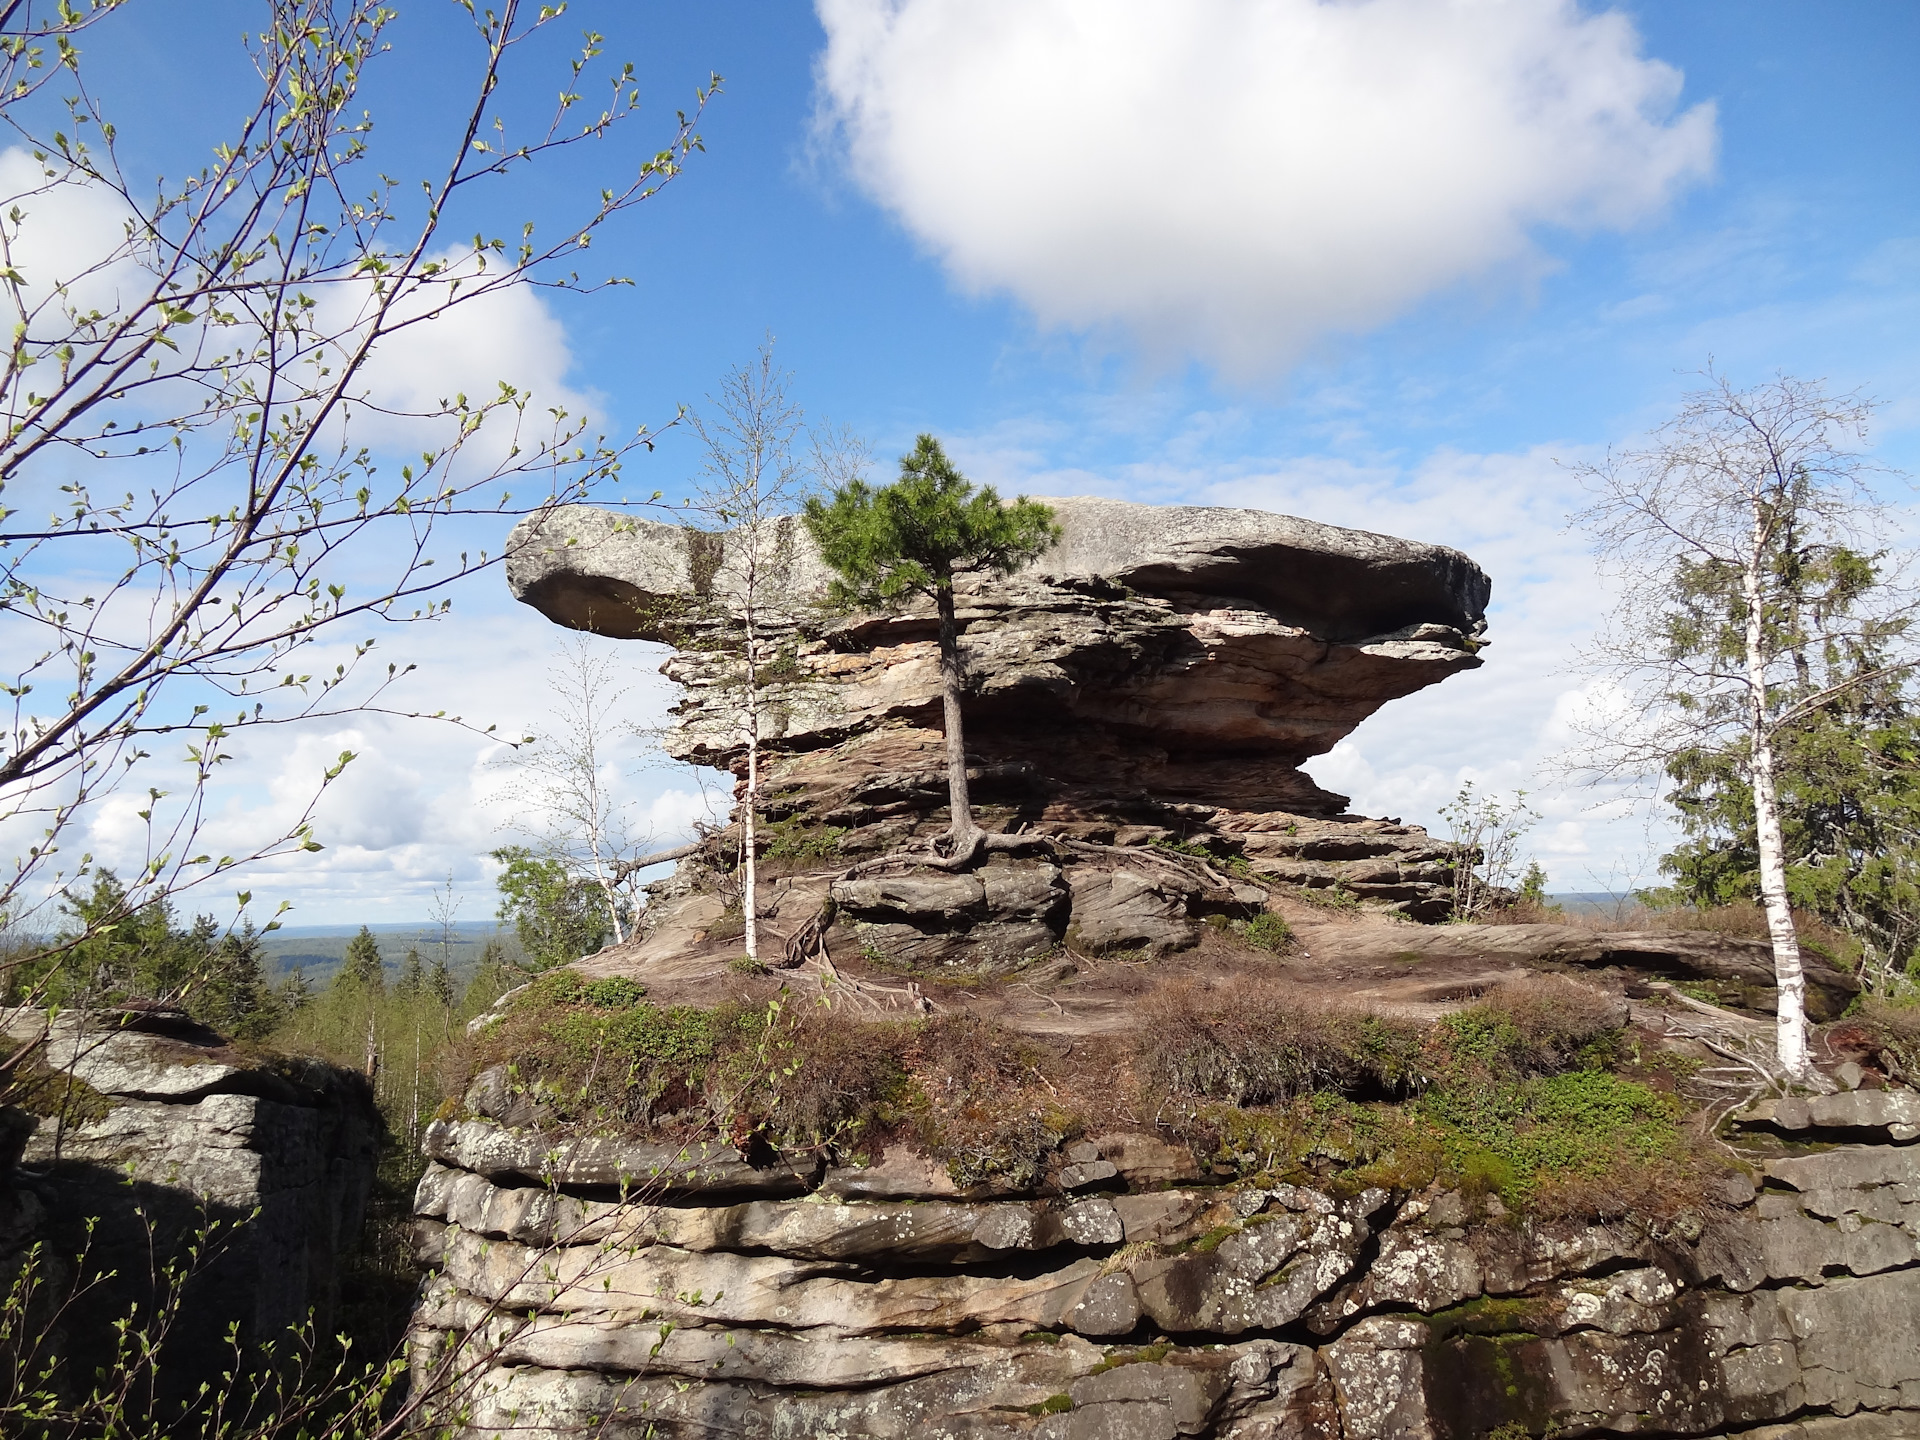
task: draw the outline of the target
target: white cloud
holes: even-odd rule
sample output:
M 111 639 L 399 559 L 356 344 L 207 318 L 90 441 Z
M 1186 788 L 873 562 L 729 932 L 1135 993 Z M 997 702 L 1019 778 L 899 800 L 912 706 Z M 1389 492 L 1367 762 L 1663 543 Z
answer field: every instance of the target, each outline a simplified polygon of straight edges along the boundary
M 19 146 L 0 149 L 0 213 L 6 214 L 7 264 L 22 277 L 18 294 L 30 313 L 65 288 L 63 304 L 83 314 L 93 309 L 112 314 L 124 297 L 130 301 L 146 290 L 128 230 L 135 217 L 123 200 L 103 185 L 47 178 L 48 167 Z M 35 327 L 35 334 L 55 327 L 45 321 Z M 21 215 L 17 225 L 10 216 L 16 209 Z
M 567 383 L 573 359 L 563 325 L 534 286 L 516 282 L 476 293 L 499 268 L 483 273 L 471 250 L 454 247 L 428 258 L 442 267 L 439 277 L 408 290 L 390 317 L 403 325 L 377 344 L 355 379 L 352 433 L 356 443 L 403 452 L 445 446 L 457 433 L 454 421 L 428 419 L 461 392 L 475 402 L 497 396 L 502 381 L 529 395 L 524 447 L 552 431 L 552 406 L 582 418 L 594 408 L 593 398 Z M 5 260 L 22 278 L 18 296 L 30 311 L 65 291 L 59 303 L 75 311 L 111 314 L 145 299 L 153 284 L 146 253 L 127 238 L 136 217 L 126 203 L 104 185 L 71 180 L 49 181 L 43 164 L 15 145 L 0 150 L 0 230 L 7 240 Z M 341 355 L 360 338 L 375 292 L 370 277 L 334 280 L 318 290 L 319 326 L 336 337 Z M 513 444 L 508 417 L 502 413 L 467 443 L 474 460 L 498 465 Z M 142 405 L 182 403 L 171 386 L 143 393 Z M 33 327 L 36 336 L 65 333 L 65 321 L 43 319 Z M 230 331 L 221 348 L 237 345 Z
M 1711 168 L 1717 140 L 1711 104 L 1676 111 L 1682 76 L 1642 54 L 1632 22 L 1621 13 L 1584 14 L 1574 0 L 815 0 L 829 42 L 817 65 L 822 128 L 837 133 L 855 178 L 975 292 L 1010 291 L 1047 327 L 1128 330 L 1158 355 L 1194 354 L 1241 376 L 1273 369 L 1325 335 L 1360 333 L 1390 320 L 1430 294 L 1501 269 L 1536 275 L 1544 263 L 1530 236 L 1540 226 L 1621 228 L 1643 220 Z
M 430 258 L 444 267 L 445 283 L 434 281 L 408 293 L 391 315 L 402 326 L 375 345 L 357 379 L 356 392 L 370 403 L 353 409 L 353 434 L 358 443 L 397 449 L 446 444 L 455 433 L 449 421 L 424 420 L 462 393 L 474 404 L 496 397 L 503 382 L 531 396 L 520 442 L 527 451 L 553 428 L 552 407 L 564 408 L 576 422 L 591 411 L 591 400 L 566 382 L 573 360 L 563 325 L 532 286 L 520 282 L 475 294 L 472 288 L 484 278 L 470 252 L 454 249 Z M 352 342 L 372 297 L 371 281 L 356 281 L 329 289 L 323 304 L 323 323 Z M 500 464 L 513 444 L 511 412 L 502 410 L 468 444 L 471 461 Z M 432 310 L 448 303 L 455 282 L 468 293 L 435 316 Z
M 491 916 L 496 902 L 489 851 L 522 838 L 508 826 L 513 805 L 497 761 L 506 748 L 488 737 L 440 723 L 361 714 L 340 721 L 242 732 L 235 763 L 215 780 L 197 850 L 242 855 L 287 830 L 314 797 L 322 771 L 345 749 L 357 756 L 319 802 L 313 830 L 324 850 L 259 862 L 181 898 L 181 910 L 226 913 L 235 890 L 251 889 L 256 918 L 267 917 L 283 898 L 296 905 L 288 924 L 415 922 L 426 917 L 433 892 L 452 873 L 464 920 Z M 379 646 L 395 661 L 418 660 L 420 668 L 387 697 L 396 705 L 441 709 L 513 735 L 552 724 L 549 673 L 568 635 L 532 611 L 492 596 L 476 602 L 428 626 L 409 627 Z M 729 805 L 726 777 L 665 763 L 652 742 L 633 735 L 619 745 L 607 773 L 630 816 L 634 844 L 668 846 L 690 837 L 692 822 Z M 629 693 L 617 721 L 639 726 L 661 723 L 677 692 L 656 671 L 665 651 L 656 645 L 589 638 L 589 645 L 613 654 Z M 146 854 L 146 830 L 133 811 L 147 803 L 143 792 L 115 797 L 89 816 L 83 848 L 124 875 L 137 869 Z M 168 754 L 154 762 L 154 783 L 187 794 Z M 335 651 L 316 647 L 313 664 L 332 664 Z

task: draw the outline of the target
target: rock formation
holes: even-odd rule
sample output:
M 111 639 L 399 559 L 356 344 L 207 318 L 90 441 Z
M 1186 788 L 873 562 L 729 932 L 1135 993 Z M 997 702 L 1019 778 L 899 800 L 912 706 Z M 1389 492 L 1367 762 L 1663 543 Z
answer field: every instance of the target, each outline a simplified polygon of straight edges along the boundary
M 1764 1044 L 1767 1022 L 1704 1003 L 1765 1008 L 1766 958 L 1757 943 L 1697 934 L 1601 933 L 1570 925 L 1423 927 L 1449 913 L 1448 853 L 1415 826 L 1356 816 L 1299 770 L 1386 702 L 1478 664 L 1488 580 L 1459 553 L 1250 511 L 1147 507 L 1081 499 L 1054 502 L 1067 538 L 1029 573 L 962 586 L 970 769 L 981 818 L 1009 847 L 958 873 L 901 858 L 943 824 L 946 797 L 931 616 L 833 613 L 819 559 L 797 525 L 782 525 L 763 558 L 792 600 L 773 621 L 783 685 L 769 714 L 760 966 L 739 955 L 740 891 L 721 835 L 654 887 L 639 935 L 575 964 L 568 986 L 608 986 L 626 1034 L 725 1017 L 828 1011 L 844 1047 L 972 1036 L 954 1072 L 902 1081 L 923 1122 L 876 1111 L 865 1143 L 770 1141 L 767 1116 L 713 1104 L 684 1076 L 671 1096 L 595 1066 L 563 1093 L 528 1053 L 495 1051 L 456 1110 L 429 1128 L 415 1239 L 429 1275 L 410 1342 L 419 1383 L 461 1375 L 451 1412 L 467 1436 L 1031 1437 L 1035 1440 L 1454 1440 L 1628 1433 L 1766 1440 L 1888 1440 L 1920 1431 L 1920 1099 L 1853 1065 L 1841 1093 L 1759 1104 L 1737 1119 L 1725 1168 L 1680 1178 L 1684 1206 L 1601 1204 L 1605 1222 L 1506 1210 L 1498 1177 L 1408 1180 L 1364 1127 L 1435 1124 L 1414 1114 L 1453 1013 L 1518 975 L 1589 1011 L 1667 1090 L 1634 1089 L 1658 1109 L 1681 1077 Z M 675 646 L 665 672 L 685 687 L 670 752 L 738 773 L 741 745 L 731 688 L 737 539 L 569 508 L 517 529 L 507 552 L 513 593 L 562 625 Z M 1150 1092 L 1141 1074 L 1155 996 L 1252 995 L 1250 985 L 1309 1010 L 1344 1005 L 1364 1049 L 1390 1019 L 1413 1048 L 1390 1100 L 1333 1084 L 1265 1109 L 1231 1089 Z M 513 999 L 475 1031 L 583 1046 L 583 1013 L 515 1011 Z M 1351 1136 L 1262 1149 L 1320 1101 L 1356 1107 Z M 998 1123 L 1017 1109 L 1018 1165 L 940 1127 Z M 1815 957 L 1811 985 L 1822 1016 L 1838 1015 L 1859 986 Z M 1228 1094 L 1230 1114 L 1181 1128 L 1152 1094 L 1179 1105 Z M 1521 1097 L 1533 1080 L 1476 1071 L 1458 1095 Z M 987 1065 L 988 1030 L 1012 1044 L 1018 1076 Z M 1568 1058 L 1561 1080 L 1616 1082 Z M 670 1138 L 707 1116 L 701 1144 Z
M 975 688 L 969 703 L 969 740 L 985 764 L 1016 760 L 1088 795 L 1148 794 L 1239 808 L 1338 812 L 1347 802 L 1317 788 L 1295 767 L 1328 750 L 1382 704 L 1476 665 L 1489 581 L 1459 552 L 1257 512 L 1073 499 L 1052 501 L 1065 535 L 1060 545 L 1010 581 L 986 576 L 960 586 L 960 617 Z M 559 623 L 611 636 L 678 642 L 734 620 L 701 611 L 702 597 L 731 594 L 732 538 L 571 506 L 519 527 L 508 544 L 508 576 L 515 595 Z M 895 615 L 835 615 L 822 608 L 800 627 L 799 658 L 820 683 L 791 686 L 771 738 L 787 752 L 819 749 L 891 726 L 937 724 L 938 689 L 930 607 L 923 603 Z M 738 721 L 710 697 L 717 662 L 697 645 L 676 658 L 666 672 L 689 688 L 668 751 L 682 759 L 725 764 L 741 751 Z M 797 520 L 779 524 L 779 585 L 795 612 L 823 603 L 829 576 Z
M 945 1173 L 904 1152 L 871 1167 L 747 1166 L 728 1148 L 700 1157 L 631 1141 L 556 1141 L 476 1117 L 434 1125 L 416 1210 L 422 1256 L 439 1268 L 417 1313 L 416 1364 L 428 1366 L 459 1333 L 488 1354 L 469 1392 L 468 1435 L 744 1436 L 986 1437 L 1469 1440 L 1488 1435 L 1650 1434 L 1773 1440 L 1891 1440 L 1920 1433 L 1920 1096 L 1905 1091 L 1867 1090 L 1753 1107 L 1735 1132 L 1752 1172 L 1722 1182 L 1707 1207 L 1669 1222 L 1537 1223 L 1455 1190 L 1398 1197 L 1226 1181 L 1186 1150 L 1141 1133 L 1097 1135 L 1066 1150 L 1031 1192 L 960 1195 Z M 645 1193 L 643 1203 L 612 1198 L 621 1182 Z
M 172 1346 L 169 1379 L 188 1388 L 232 1361 L 220 1342 L 230 1322 L 250 1338 L 276 1337 L 311 1317 L 324 1334 L 333 1323 L 342 1263 L 356 1245 L 373 1178 L 379 1123 L 364 1077 L 314 1060 L 265 1063 L 237 1052 L 179 1011 L 131 1008 L 121 1012 L 59 1014 L 32 1075 L 16 1081 L 34 1111 L 8 1110 L 16 1150 L 0 1157 L 0 1263 L 10 1271 L 27 1245 L 42 1241 L 54 1257 L 71 1257 L 88 1247 L 90 1266 L 117 1274 L 67 1321 L 78 1326 L 71 1351 L 98 1359 L 109 1353 L 90 1326 L 104 1324 L 133 1301 L 147 1302 L 154 1263 L 183 1258 L 193 1235 L 209 1223 L 217 1226 L 210 1262 L 190 1285 Z M 38 1037 L 46 1022 L 41 1011 L 0 1011 L 0 1032 L 10 1046 Z M 82 1226 L 89 1218 L 97 1223 L 90 1247 Z
M 1418 829 L 1342 815 L 1347 799 L 1319 788 L 1298 766 L 1331 748 L 1384 703 L 1478 665 L 1489 580 L 1459 552 L 1250 510 L 1147 506 L 1086 498 L 1052 501 L 1065 534 L 1061 545 L 1013 579 L 976 578 L 959 586 L 959 614 L 969 675 L 968 742 L 988 826 L 1124 849 L 1156 839 L 1205 844 L 1283 882 L 1332 889 L 1431 919 L 1446 913 L 1444 853 Z M 934 624 L 925 604 L 891 615 L 835 613 L 824 606 L 828 576 L 802 526 L 782 521 L 763 561 L 787 601 L 774 643 L 792 663 L 764 729 L 777 756 L 765 782 L 771 820 L 841 831 L 841 854 L 883 853 L 934 822 L 945 801 Z M 738 540 L 571 506 L 522 524 L 507 546 L 512 592 L 562 625 L 680 646 L 664 670 L 687 689 L 666 748 L 679 759 L 736 767 L 744 742 L 730 691 Z M 900 911 L 897 897 L 835 897 L 877 927 L 870 940 L 884 948 L 895 923 L 946 934 L 996 926 L 989 948 L 1011 960 L 1045 949 L 1071 926 L 1091 945 L 1188 944 L 1208 907 L 1197 884 L 1109 859 L 1059 872 L 1027 866 L 1008 882 L 1009 908 L 942 895 L 938 912 Z

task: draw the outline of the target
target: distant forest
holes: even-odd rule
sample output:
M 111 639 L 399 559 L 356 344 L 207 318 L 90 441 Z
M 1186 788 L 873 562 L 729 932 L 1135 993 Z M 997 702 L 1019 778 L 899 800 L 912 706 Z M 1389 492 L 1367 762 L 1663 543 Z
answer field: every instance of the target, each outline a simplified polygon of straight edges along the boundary
M 354 925 L 285 927 L 260 937 L 269 968 L 269 980 L 277 982 L 299 969 L 314 988 L 324 988 L 340 968 L 348 943 L 361 927 Z M 514 932 L 491 921 L 455 924 L 447 941 L 446 958 L 448 969 L 464 982 L 473 977 L 487 942 L 496 940 L 509 958 L 519 957 L 522 949 Z M 430 961 L 439 955 L 442 942 L 441 927 L 426 923 L 368 925 L 378 940 L 388 976 L 398 975 L 410 946 Z

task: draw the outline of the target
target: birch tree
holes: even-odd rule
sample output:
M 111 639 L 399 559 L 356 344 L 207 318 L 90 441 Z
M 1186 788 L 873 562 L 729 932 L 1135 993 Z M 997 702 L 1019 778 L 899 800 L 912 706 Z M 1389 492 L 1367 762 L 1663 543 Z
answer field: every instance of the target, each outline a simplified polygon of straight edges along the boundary
M 1889 520 L 1868 482 L 1875 468 L 1862 451 L 1873 404 L 1857 395 L 1829 395 L 1821 384 L 1784 376 L 1744 391 L 1709 371 L 1706 386 L 1686 396 L 1678 415 L 1654 432 L 1648 445 L 1577 468 L 1595 497 L 1577 519 L 1591 532 L 1620 599 L 1589 659 L 1622 687 L 1623 699 L 1604 723 L 1589 725 L 1584 762 L 1595 775 L 1662 774 L 1678 757 L 1738 742 L 1752 801 L 1759 895 L 1772 945 L 1777 992 L 1777 1057 L 1787 1075 L 1803 1078 L 1810 1067 L 1802 956 L 1789 902 L 1776 762 L 1782 735 L 1848 692 L 1909 668 L 1903 644 L 1913 602 L 1897 585 L 1824 591 L 1817 604 L 1807 572 L 1874 549 Z M 1870 667 L 1846 662 L 1858 654 L 1879 657 Z
M 745 753 L 745 786 L 740 803 L 743 937 L 747 958 L 759 960 L 758 842 L 762 757 L 770 706 L 780 691 L 794 684 L 792 657 L 779 654 L 782 645 L 792 648 L 800 609 L 791 585 L 797 508 L 813 473 L 797 451 L 806 418 L 787 393 L 792 375 L 776 367 L 770 338 L 753 360 L 729 371 L 705 409 L 690 408 L 689 419 L 707 451 L 691 502 L 692 511 L 721 534 L 705 601 L 720 647 L 738 646 L 734 675 L 721 680 L 710 693 L 731 694 Z
M 619 745 L 633 730 L 621 713 L 629 690 L 621 683 L 615 658 L 584 635 L 563 639 L 560 656 L 547 669 L 548 690 L 553 702 L 550 718 L 494 764 L 510 775 L 500 795 L 511 807 L 507 826 L 533 842 L 540 857 L 560 863 L 569 881 L 592 889 L 615 944 L 626 940 L 632 905 L 625 888 L 633 869 L 635 824 L 630 803 L 621 792 Z
M 250 730 L 375 709 L 414 715 L 390 690 L 408 667 L 374 665 L 371 631 L 444 614 L 447 585 L 493 565 L 462 517 L 524 514 L 602 494 L 649 434 L 607 437 L 587 418 L 500 380 L 471 395 L 394 380 L 405 342 L 453 316 L 548 289 L 589 292 L 619 279 L 580 276 L 595 237 L 668 185 L 700 143 L 695 124 L 712 88 L 694 91 L 692 114 L 667 112 L 661 149 L 618 145 L 642 110 L 633 68 L 604 60 L 597 34 L 556 60 L 553 89 L 530 69 L 566 7 L 467 6 L 468 40 L 433 55 L 449 103 L 411 125 L 406 140 L 430 156 L 425 174 L 405 175 L 376 133 L 367 79 L 389 61 L 394 13 L 374 0 L 260 0 L 258 32 L 243 38 L 258 79 L 235 124 L 199 169 L 158 181 L 127 172 L 114 90 L 89 85 L 81 40 L 116 22 L 111 5 L 0 5 L 0 128 L 0 304 L 10 315 L 0 378 L 0 685 L 0 827 L 17 857 L 0 879 L 0 910 L 27 927 L 91 862 L 77 850 L 93 813 L 131 791 L 144 836 L 144 858 L 123 868 L 130 911 L 272 855 L 318 849 L 312 804 L 227 854 L 207 841 L 209 789 Z M 603 167 L 571 204 L 541 178 L 542 222 L 497 232 L 492 214 L 552 159 L 604 141 Z M 313 782 L 311 800 L 353 757 L 344 754 Z M 330 639 L 345 658 L 306 663 Z

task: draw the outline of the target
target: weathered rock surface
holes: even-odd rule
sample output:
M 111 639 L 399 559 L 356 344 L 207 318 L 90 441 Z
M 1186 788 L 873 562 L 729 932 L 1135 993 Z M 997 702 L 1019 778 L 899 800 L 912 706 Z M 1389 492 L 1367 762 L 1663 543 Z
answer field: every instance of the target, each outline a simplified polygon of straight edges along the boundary
M 119 1273 L 74 1320 L 82 1328 L 141 1296 L 155 1256 L 172 1257 L 203 1224 L 217 1224 L 213 1258 L 188 1290 L 176 1341 L 198 1352 L 184 1361 L 186 1379 L 198 1362 L 221 1363 L 220 1335 L 234 1321 L 250 1336 L 276 1335 L 311 1315 L 322 1329 L 332 1323 L 343 1260 L 357 1241 L 374 1174 L 379 1122 L 364 1078 L 314 1060 L 267 1065 L 243 1057 L 177 1011 L 58 1015 L 42 1055 L 49 1065 L 25 1090 L 41 1115 L 27 1115 L 11 1191 L 1 1179 L 0 1252 L 39 1239 L 56 1255 L 79 1253 L 86 1219 L 98 1221 L 91 1260 Z M 0 1011 L 0 1032 L 11 1044 L 33 1039 L 45 1028 L 40 1011 Z
M 1477 566 L 1456 551 L 1249 510 L 1147 506 L 1076 497 L 1051 501 L 1065 534 L 1061 544 L 1011 581 L 986 576 L 958 588 L 969 663 L 976 673 L 982 753 L 997 729 L 1035 734 L 1066 724 L 1072 732 L 1049 758 L 1053 776 L 1116 782 L 1075 757 L 1092 735 L 1112 734 L 1140 751 L 1134 762 L 1189 781 L 1146 785 L 1158 795 L 1232 784 L 1235 797 L 1247 794 L 1244 777 L 1206 776 L 1211 756 L 1250 755 L 1291 765 L 1328 749 L 1382 703 L 1473 666 L 1490 584 Z M 741 540 L 570 506 L 520 525 L 508 542 L 508 579 L 516 595 L 560 623 L 609 635 L 673 641 L 696 619 L 701 597 L 734 593 Z M 787 705 L 782 738 L 791 749 L 813 748 L 895 720 L 924 721 L 937 708 L 938 682 L 926 612 L 822 618 L 802 630 L 820 635 L 803 657 L 833 681 Z M 702 691 L 710 672 L 696 651 L 679 657 L 669 671 L 691 689 L 673 752 L 696 760 L 739 750 L 733 723 L 712 712 Z M 766 560 L 798 601 L 824 599 L 828 573 L 802 526 L 784 522 Z
M 1204 1185 L 1152 1134 L 1100 1136 L 1060 1154 L 1049 1183 L 1026 1195 L 960 1200 L 923 1160 L 891 1154 L 875 1171 L 876 1199 L 828 1198 L 827 1185 L 778 1198 L 748 1198 L 739 1178 L 689 1155 L 669 1191 L 619 1201 L 594 1184 L 531 1184 L 527 1166 L 464 1169 L 461 1158 L 563 1150 L 531 1134 L 437 1142 L 416 1202 L 420 1251 L 436 1268 L 415 1318 L 415 1366 L 470 1359 L 466 1436 L 556 1436 L 590 1424 L 609 1436 L 1218 1437 L 1474 1440 L 1507 1425 L 1531 1434 L 1652 1434 L 1763 1440 L 1871 1440 L 1920 1434 L 1920 1146 L 1893 1139 L 1917 1101 L 1908 1091 L 1864 1090 L 1758 1107 L 1737 1121 L 1759 1143 L 1752 1179 L 1728 1182 L 1723 1209 L 1669 1223 L 1552 1224 L 1498 1219 L 1459 1193 L 1336 1197 L 1298 1186 Z M 1868 1141 L 1794 1152 L 1780 1145 L 1806 1110 L 1809 1128 Z M 1072 1171 L 1099 1164 L 1121 1191 L 1072 1194 Z
M 1247 510 L 1145 506 L 1082 498 L 1052 501 L 1066 536 L 1058 548 L 1012 580 L 964 576 L 958 585 L 974 792 L 987 826 L 1126 852 L 1157 838 L 1202 844 L 1250 865 L 1252 881 L 1346 891 L 1430 919 L 1446 913 L 1444 851 L 1416 829 L 1339 815 L 1345 803 L 1299 771 L 1385 702 L 1477 665 L 1489 582 L 1467 558 L 1451 550 Z M 763 622 L 792 669 L 763 720 L 769 819 L 832 832 L 846 857 L 887 853 L 938 821 L 946 802 L 935 634 L 925 605 L 892 615 L 834 614 L 823 606 L 829 575 L 800 525 L 782 521 L 759 564 L 789 603 Z M 664 668 L 687 692 L 666 748 L 679 758 L 737 769 L 742 748 L 726 658 L 742 539 L 569 507 L 519 526 L 508 543 L 508 576 L 515 595 L 562 625 L 681 646 Z M 1056 845 L 1052 872 L 1004 876 L 1000 893 L 839 894 L 867 947 L 906 968 L 1008 969 L 1073 935 L 1094 949 L 1177 949 L 1193 944 L 1198 921 L 1223 903 L 1206 882 L 1119 857 L 1061 853 Z
M 1772 954 L 1769 942 L 1703 931 L 1604 931 L 1563 924 L 1454 924 L 1441 927 L 1412 927 L 1356 933 L 1346 938 L 1342 952 L 1354 963 L 1391 958 L 1411 964 L 1442 959 L 1506 960 L 1536 966 L 1625 969 L 1649 977 L 1678 977 L 1722 986 L 1722 1001 L 1769 1013 L 1776 1004 Z M 1858 980 L 1809 948 L 1803 954 L 1810 1013 L 1819 1021 L 1837 1018 L 1860 991 Z

